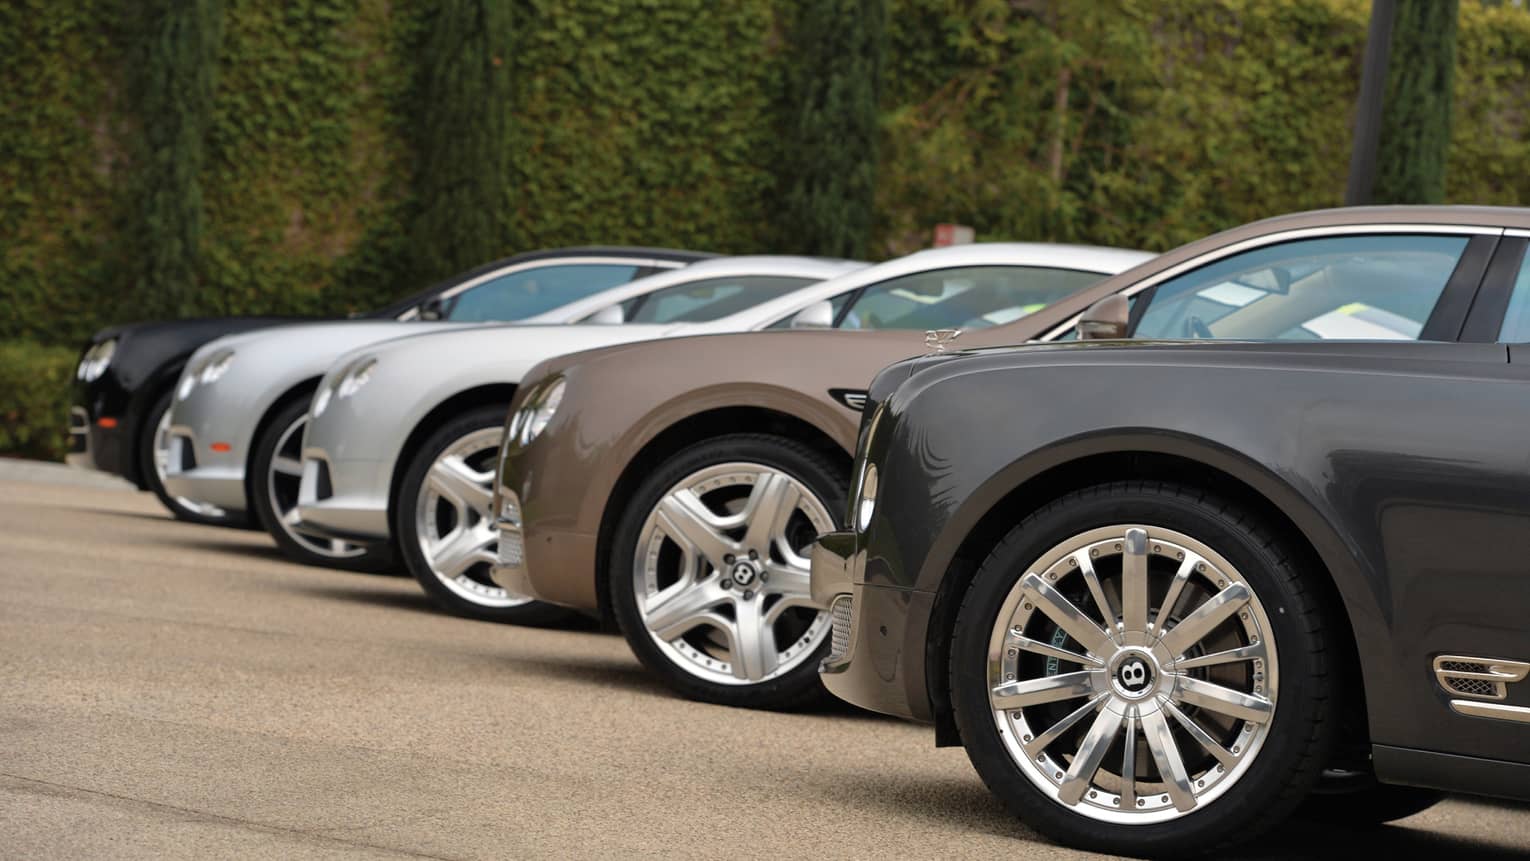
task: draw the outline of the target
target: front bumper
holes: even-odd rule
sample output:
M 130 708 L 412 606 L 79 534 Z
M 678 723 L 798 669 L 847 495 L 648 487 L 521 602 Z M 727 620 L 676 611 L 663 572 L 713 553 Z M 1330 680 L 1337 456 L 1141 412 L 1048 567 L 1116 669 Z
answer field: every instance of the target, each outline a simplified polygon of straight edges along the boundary
M 387 541 L 391 535 L 388 504 L 391 479 L 391 465 L 382 461 L 332 459 L 323 448 L 304 448 L 298 510 L 304 529 L 328 537 L 364 543 Z
M 253 422 L 248 405 L 232 403 L 209 392 L 194 391 L 189 399 L 176 401 L 172 407 L 168 456 L 164 486 L 171 495 L 238 514 L 247 511 L 246 470 L 250 431 L 239 422 Z
M 552 529 L 524 522 L 520 497 L 514 492 L 502 486 L 497 490 L 495 525 L 499 535 L 497 563 L 491 568 L 491 580 L 509 592 L 544 602 L 584 611 L 598 609 L 593 592 L 593 576 L 587 578 L 570 576 L 568 572 L 593 571 L 596 541 L 595 536 Z
M 825 687 L 838 698 L 869 710 L 921 721 L 932 721 L 932 710 L 925 685 L 924 646 L 934 596 L 928 593 L 863 584 L 865 553 L 858 545 L 858 536 L 850 530 L 823 534 L 814 546 L 811 558 L 811 590 L 814 600 L 830 607 L 833 626 L 831 651 L 819 669 Z

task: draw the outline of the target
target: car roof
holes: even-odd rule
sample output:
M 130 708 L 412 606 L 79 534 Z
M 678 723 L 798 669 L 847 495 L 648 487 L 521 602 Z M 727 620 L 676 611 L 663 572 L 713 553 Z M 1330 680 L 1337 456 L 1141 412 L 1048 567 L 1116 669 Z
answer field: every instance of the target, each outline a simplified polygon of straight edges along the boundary
M 433 295 L 448 290 L 457 285 L 510 265 L 568 257 L 630 258 L 635 261 L 662 260 L 687 264 L 717 257 L 715 253 L 657 247 L 592 245 L 542 249 L 510 255 L 442 279 L 419 291 L 361 316 L 372 318 L 394 318 Z
M 711 258 L 676 269 L 664 271 L 611 288 L 516 323 L 523 324 L 562 322 L 580 319 L 612 305 L 674 285 L 718 278 L 739 277 L 776 277 L 809 279 L 803 287 L 867 267 L 865 262 L 831 258 L 784 255 L 741 255 Z M 798 290 L 786 295 L 797 295 Z
M 924 250 L 848 273 L 814 286 L 797 291 L 711 323 L 695 324 L 695 332 L 736 330 L 754 325 L 768 325 L 813 304 L 864 286 L 907 275 L 950 268 L 978 266 L 1028 266 L 1066 269 L 1112 275 L 1152 258 L 1152 253 L 1108 247 L 1038 243 L 983 242 Z

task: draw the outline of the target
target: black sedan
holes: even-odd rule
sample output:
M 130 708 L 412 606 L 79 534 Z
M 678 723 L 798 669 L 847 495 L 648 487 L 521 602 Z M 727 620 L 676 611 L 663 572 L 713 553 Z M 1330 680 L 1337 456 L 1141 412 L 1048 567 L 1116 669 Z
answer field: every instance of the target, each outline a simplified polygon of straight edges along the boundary
M 1378 823 L 1420 811 L 1446 790 L 1530 800 L 1530 573 L 1521 565 L 1530 550 L 1530 271 L 1525 258 L 1530 212 L 1439 208 L 1377 218 L 1362 211 L 1315 233 L 1301 218 L 1277 220 L 1204 242 L 1121 276 L 1140 280 L 1132 305 L 1103 303 L 1080 321 L 1080 332 L 1182 341 L 1096 341 L 923 356 L 885 369 L 872 385 L 854 473 L 849 530 L 822 537 L 813 557 L 813 595 L 833 609 L 833 650 L 821 672 L 833 693 L 867 708 L 935 723 L 937 744 L 962 744 L 987 785 L 1023 820 L 1062 842 L 1099 851 L 1149 855 L 1209 852 L 1260 833 L 1305 804 L 1307 814 Z
M 220 317 L 139 323 L 111 327 L 96 333 L 84 349 L 76 373 L 69 422 L 71 449 L 66 459 L 71 465 L 113 473 L 155 493 L 176 518 L 202 523 L 231 524 L 240 519 L 224 510 L 170 494 L 164 485 L 169 448 L 168 421 L 172 392 L 188 358 L 201 346 L 224 336 L 299 320 L 288 317 Z M 523 288 L 526 272 L 562 268 L 567 301 L 714 255 L 657 248 L 594 247 L 545 250 L 515 255 L 451 277 L 409 297 L 357 317 L 361 319 L 502 321 L 516 319 L 504 299 Z

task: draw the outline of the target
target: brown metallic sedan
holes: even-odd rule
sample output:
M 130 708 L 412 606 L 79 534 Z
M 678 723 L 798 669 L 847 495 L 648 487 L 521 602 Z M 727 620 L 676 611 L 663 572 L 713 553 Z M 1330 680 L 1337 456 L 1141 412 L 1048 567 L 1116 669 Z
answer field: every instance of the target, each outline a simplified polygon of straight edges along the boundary
M 909 332 L 819 331 L 713 336 L 610 348 L 553 359 L 529 373 L 517 397 L 496 491 L 501 537 L 497 582 L 512 591 L 614 618 L 643 662 L 688 696 L 729 704 L 784 708 L 818 694 L 817 659 L 828 651 L 831 619 L 808 594 L 806 550 L 811 536 L 842 520 L 863 391 L 878 368 L 925 350 L 924 336 Z M 941 314 L 937 308 L 966 294 L 950 285 L 919 288 L 930 329 L 962 328 L 952 347 L 975 347 L 1072 337 L 1076 326 L 1117 338 L 1139 322 L 1127 317 L 1128 300 L 1180 274 L 1220 261 L 1233 270 L 1254 258 L 1276 258 L 1315 243 L 1344 265 L 1315 270 L 1301 262 L 1261 266 L 1267 279 L 1233 277 L 1201 290 L 1179 316 L 1150 326 L 1159 338 L 1373 338 L 1452 339 L 1400 298 L 1379 287 L 1400 264 L 1394 251 L 1443 237 L 1499 233 L 1523 211 L 1452 207 L 1377 207 L 1303 213 L 1250 224 L 1186 245 L 1003 325 L 989 325 L 1004 313 Z M 1468 278 L 1486 262 L 1474 244 L 1447 278 Z M 864 294 L 842 302 L 833 319 L 843 330 L 866 298 Z M 1301 302 L 1259 302 L 1261 296 L 1300 291 Z M 1028 404 L 1039 418 L 1067 403 Z M 1345 279 L 1364 281 L 1363 303 Z M 973 435 L 1003 433 L 1003 428 L 976 427 Z
M 924 350 L 925 330 L 963 328 L 962 341 L 985 329 L 998 344 L 1033 337 L 1066 322 L 1045 308 L 1151 256 L 1146 253 L 1089 247 L 995 243 L 930 250 L 874 266 L 820 285 L 827 299 L 792 318 L 835 329 L 789 330 L 580 352 L 544 363 L 527 377 L 512 412 L 497 510 L 501 524 L 499 583 L 512 592 L 616 617 L 640 657 L 681 690 L 700 699 L 745 705 L 786 707 L 823 691 L 815 671 L 829 632 L 828 617 L 809 599 L 807 550 L 816 536 L 840 523 L 865 385 L 880 367 Z

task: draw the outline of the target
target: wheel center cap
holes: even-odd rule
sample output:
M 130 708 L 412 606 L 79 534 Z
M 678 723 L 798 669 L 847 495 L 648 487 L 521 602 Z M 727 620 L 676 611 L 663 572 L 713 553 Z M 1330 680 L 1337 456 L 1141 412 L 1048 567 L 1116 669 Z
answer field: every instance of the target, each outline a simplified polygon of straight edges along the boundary
M 739 561 L 733 567 L 730 574 L 732 580 L 739 586 L 748 586 L 754 582 L 758 575 L 758 570 L 753 563 L 746 561 Z
M 1157 685 L 1158 673 L 1156 662 L 1146 650 L 1126 649 L 1121 652 L 1112 663 L 1111 676 L 1112 686 L 1118 695 L 1129 700 L 1139 700 L 1153 693 Z

